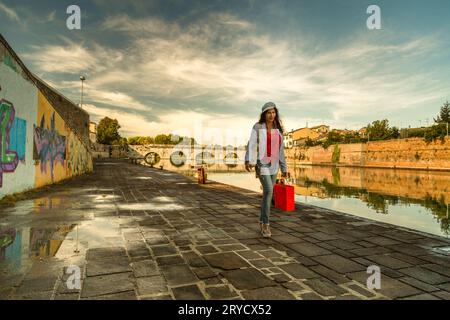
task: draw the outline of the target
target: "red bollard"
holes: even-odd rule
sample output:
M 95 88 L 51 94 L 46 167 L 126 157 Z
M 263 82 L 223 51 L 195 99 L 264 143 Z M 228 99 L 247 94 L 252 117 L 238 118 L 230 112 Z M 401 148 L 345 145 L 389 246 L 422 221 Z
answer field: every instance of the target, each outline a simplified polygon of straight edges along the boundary
M 202 166 L 201 168 L 198 168 L 198 184 L 205 184 L 206 182 L 206 177 L 205 170 Z

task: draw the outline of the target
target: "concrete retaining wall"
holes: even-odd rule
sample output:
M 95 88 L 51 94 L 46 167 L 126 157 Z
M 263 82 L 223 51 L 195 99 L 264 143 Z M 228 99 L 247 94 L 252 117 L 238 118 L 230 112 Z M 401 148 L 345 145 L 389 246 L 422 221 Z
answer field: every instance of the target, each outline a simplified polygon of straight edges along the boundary
M 450 139 L 446 138 L 443 144 L 440 140 L 427 144 L 422 138 L 412 138 L 408 139 L 381 141 L 377 141 L 364 144 L 340 144 L 336 146 L 330 146 L 326 149 L 320 146 L 308 148 L 294 148 L 285 150 L 288 161 L 302 164 L 325 165 L 334 164 L 346 166 L 356 166 L 386 168 L 404 168 L 438 170 L 450 170 Z M 333 153 L 340 155 L 334 157 L 339 161 L 333 161 Z
M 57 182 L 78 175 L 92 171 L 92 158 L 87 145 L 89 138 L 88 133 L 89 115 L 84 111 L 36 77 L 28 70 L 9 46 L 5 39 L 0 36 L 0 182 L 0 197 Z

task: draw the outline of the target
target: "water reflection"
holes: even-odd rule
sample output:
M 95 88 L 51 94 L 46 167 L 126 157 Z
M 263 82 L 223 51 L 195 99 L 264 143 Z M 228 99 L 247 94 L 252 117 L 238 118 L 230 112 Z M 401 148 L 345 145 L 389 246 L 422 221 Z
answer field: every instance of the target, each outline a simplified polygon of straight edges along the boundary
M 25 261 L 54 257 L 57 253 L 67 235 L 75 227 L 74 223 L 73 225 L 65 225 L 52 228 L 24 228 L 18 229 L 7 227 L 0 229 L 0 265 L 8 265 L 13 268 L 20 268 Z
M 294 185 L 298 201 L 348 213 L 421 231 L 448 237 L 450 229 L 449 224 L 450 182 L 450 172 L 439 172 L 408 170 L 354 168 L 350 167 L 311 166 L 297 166 L 291 169 L 291 178 L 289 182 Z M 230 173 L 226 174 L 209 172 L 209 179 L 234 185 L 255 191 L 259 191 L 259 181 L 255 179 L 253 173 Z
M 29 256 L 32 258 L 41 258 L 54 257 L 58 251 L 67 234 L 76 226 L 74 225 L 67 225 L 55 228 L 43 229 L 30 228 L 30 245 Z
M 14 256 L 17 251 L 18 244 L 19 244 L 19 248 L 21 242 L 17 233 L 15 229 L 11 228 L 6 228 L 2 230 L 0 230 L 0 261 L 2 261 L 6 259 L 7 258 Z M 19 241 L 16 241 L 16 237 L 17 239 Z

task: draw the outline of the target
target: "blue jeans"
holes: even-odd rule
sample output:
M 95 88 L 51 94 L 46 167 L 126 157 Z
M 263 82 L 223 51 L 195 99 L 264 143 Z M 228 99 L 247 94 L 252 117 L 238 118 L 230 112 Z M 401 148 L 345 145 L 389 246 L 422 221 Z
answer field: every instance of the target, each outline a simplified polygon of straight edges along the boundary
M 269 219 L 271 203 L 273 195 L 273 189 L 276 182 L 276 180 L 277 174 L 273 175 L 260 175 L 259 178 L 263 188 L 263 196 L 261 205 L 260 222 L 264 223 L 265 224 L 269 224 Z

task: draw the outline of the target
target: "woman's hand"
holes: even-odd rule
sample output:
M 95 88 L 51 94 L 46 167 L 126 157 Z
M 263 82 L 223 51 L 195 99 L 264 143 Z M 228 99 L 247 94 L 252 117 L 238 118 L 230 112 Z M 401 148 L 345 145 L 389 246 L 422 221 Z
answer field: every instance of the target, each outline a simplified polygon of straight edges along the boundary
M 283 178 L 287 178 L 288 177 L 288 173 L 286 172 L 282 172 L 281 178 L 282 177 Z
M 251 172 L 251 171 L 254 166 L 252 165 L 247 161 L 245 163 L 245 167 L 246 171 Z

